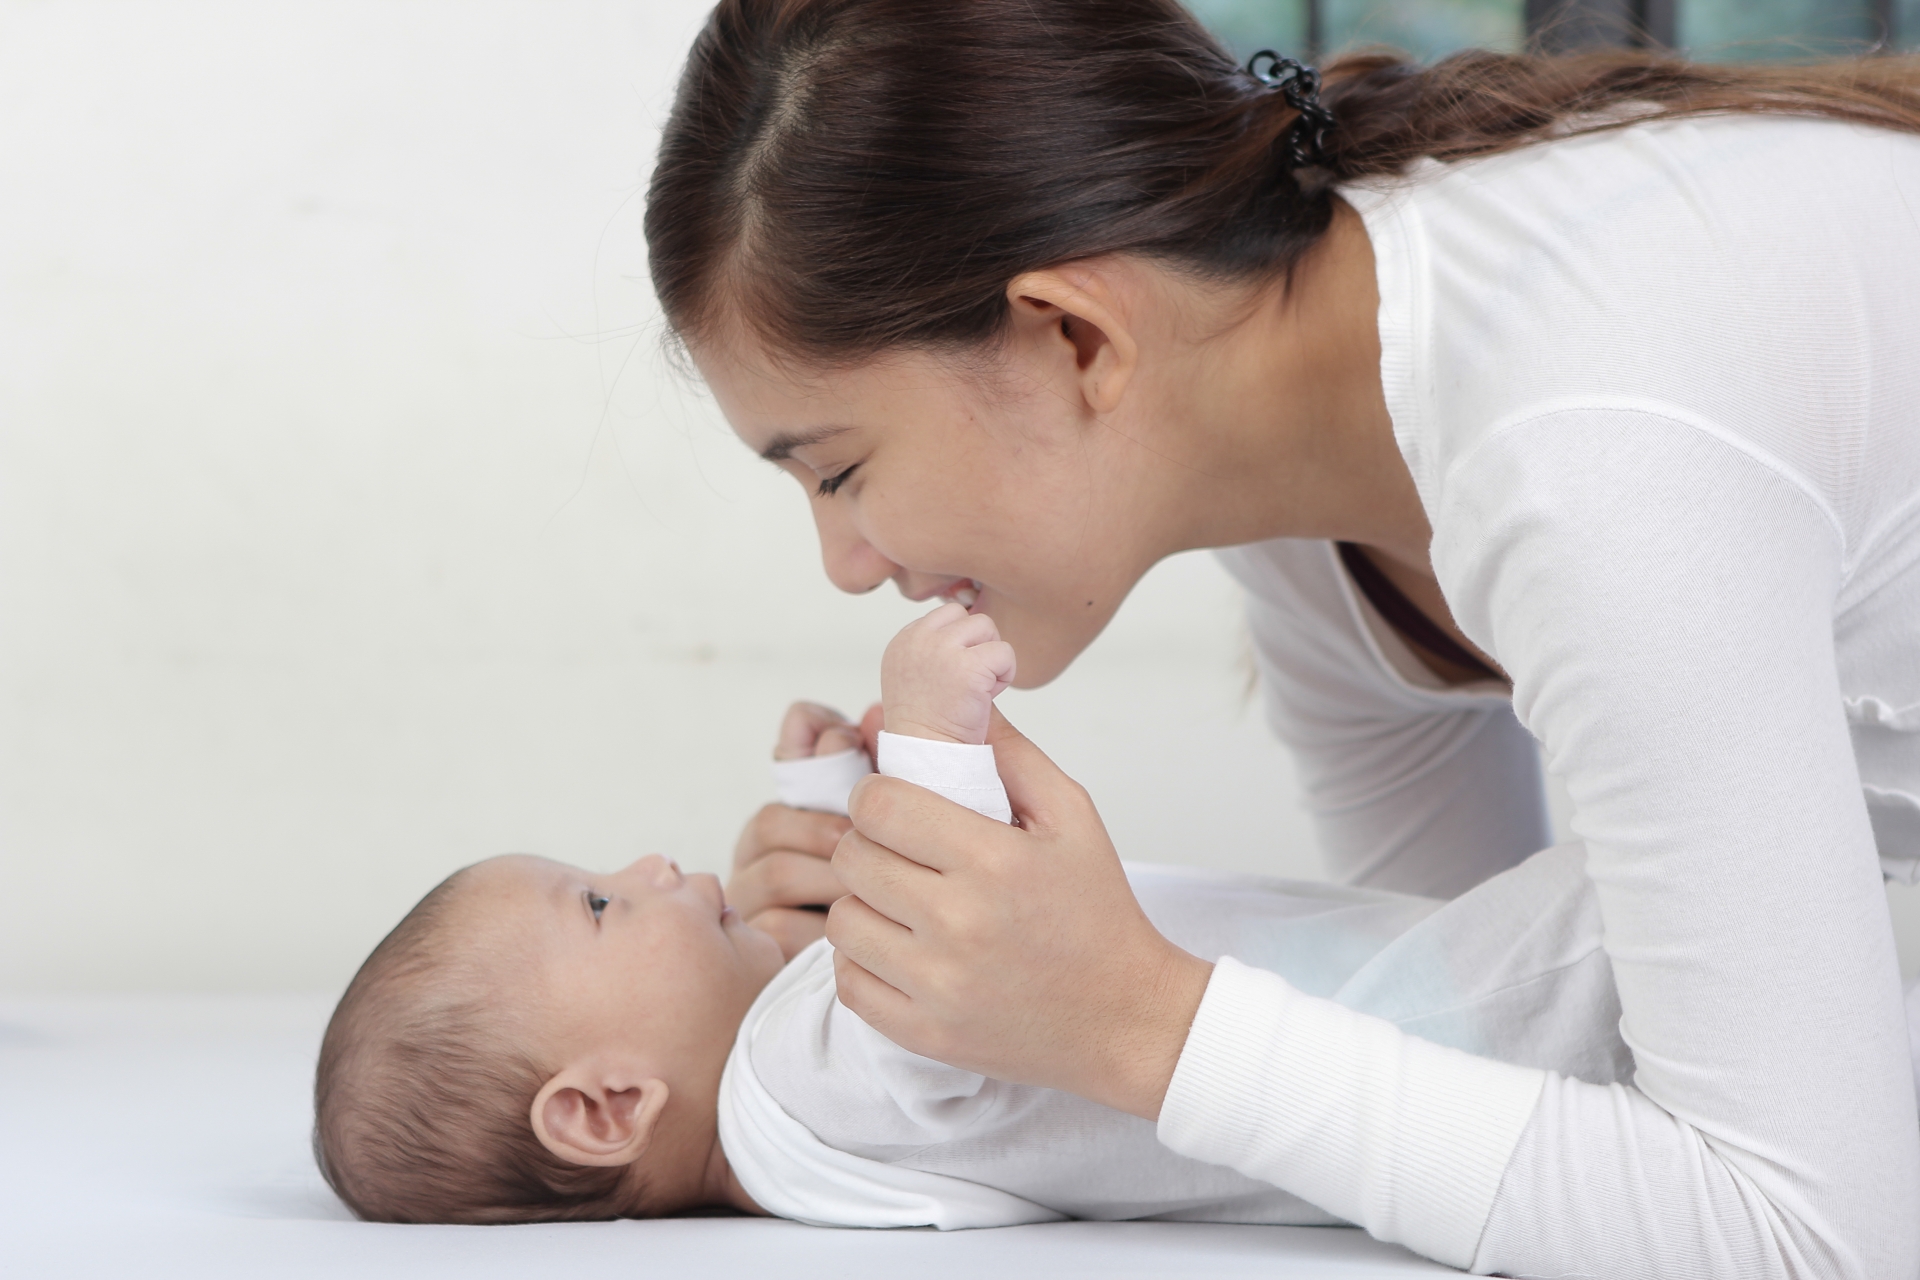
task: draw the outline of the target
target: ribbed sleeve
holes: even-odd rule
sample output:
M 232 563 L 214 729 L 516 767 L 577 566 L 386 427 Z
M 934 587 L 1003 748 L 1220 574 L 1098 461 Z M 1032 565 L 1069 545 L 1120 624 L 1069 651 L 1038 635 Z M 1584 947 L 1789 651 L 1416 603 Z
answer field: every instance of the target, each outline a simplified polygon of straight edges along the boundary
M 1547 1073 L 1482 1059 L 1406 1035 L 1391 1023 L 1300 993 L 1279 977 L 1223 957 L 1216 967 L 1163 1104 L 1159 1124 L 1160 1140 L 1180 1154 L 1221 1164 L 1272 1183 L 1384 1238 L 1454 1266 L 1470 1266 L 1509 1158 L 1535 1107 Z

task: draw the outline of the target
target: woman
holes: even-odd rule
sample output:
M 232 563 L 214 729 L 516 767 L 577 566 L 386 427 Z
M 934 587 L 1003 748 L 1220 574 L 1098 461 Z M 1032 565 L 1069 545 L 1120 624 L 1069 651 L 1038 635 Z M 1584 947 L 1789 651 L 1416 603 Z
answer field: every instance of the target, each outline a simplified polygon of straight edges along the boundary
M 1311 72 L 1268 58 L 1239 69 L 1169 0 L 724 0 L 696 44 L 665 138 L 646 217 L 655 283 L 668 317 L 741 439 L 806 485 L 834 584 L 962 599 L 996 619 L 1029 686 L 1052 679 L 1093 639 L 1143 572 L 1173 551 L 1217 546 L 1247 589 L 1274 726 L 1298 753 L 1328 857 L 1344 879 L 1421 893 L 1458 894 L 1547 844 L 1533 739 L 1568 784 L 1636 1062 L 1633 1084 L 1598 1085 L 1444 1050 L 1226 959 L 1211 967 L 1159 938 L 1134 905 L 1090 799 L 1004 724 L 995 744 L 1022 825 L 1003 829 L 887 779 L 864 784 L 845 840 L 829 820 L 771 810 L 748 831 L 734 893 L 770 926 L 795 930 L 793 906 L 846 893 L 829 915 L 841 1000 L 905 1048 L 1003 1078 L 1063 1088 L 1151 1119 L 1173 1149 L 1268 1180 L 1387 1239 L 1476 1272 L 1544 1274 L 1908 1277 L 1920 1270 L 1920 1135 L 1900 984 L 1880 878 L 1920 870 L 1920 87 L 1904 62 L 1745 72 L 1618 53 L 1560 62 L 1466 54 L 1424 71 L 1384 55 L 1336 62 L 1321 97 Z

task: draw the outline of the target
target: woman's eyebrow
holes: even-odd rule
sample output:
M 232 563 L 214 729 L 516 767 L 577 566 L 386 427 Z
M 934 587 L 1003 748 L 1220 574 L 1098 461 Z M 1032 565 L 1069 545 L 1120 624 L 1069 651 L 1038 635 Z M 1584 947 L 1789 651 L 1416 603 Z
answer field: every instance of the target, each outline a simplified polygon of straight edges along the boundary
M 796 450 L 818 444 L 851 430 L 851 425 L 821 427 L 798 433 L 780 433 L 759 454 L 765 460 L 774 463 L 785 461 Z

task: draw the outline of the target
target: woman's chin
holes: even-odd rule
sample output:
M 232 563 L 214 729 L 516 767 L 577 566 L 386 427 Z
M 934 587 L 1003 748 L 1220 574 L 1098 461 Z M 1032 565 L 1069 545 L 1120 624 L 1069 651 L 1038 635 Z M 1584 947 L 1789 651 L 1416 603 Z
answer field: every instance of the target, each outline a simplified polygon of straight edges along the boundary
M 1050 683 L 1063 673 L 1085 649 L 1088 643 L 1055 643 L 1051 645 L 1031 641 L 1025 644 L 1008 637 L 1014 648 L 1016 656 L 1016 673 L 1010 687 L 1021 690 L 1038 689 Z
M 1023 690 L 1041 688 L 1057 678 L 1098 638 L 1117 611 L 1117 607 L 1096 613 L 1090 608 L 1084 613 L 1035 617 L 1013 607 L 983 591 L 981 602 L 996 624 L 1002 638 L 1014 647 L 1017 669 L 1011 687 Z

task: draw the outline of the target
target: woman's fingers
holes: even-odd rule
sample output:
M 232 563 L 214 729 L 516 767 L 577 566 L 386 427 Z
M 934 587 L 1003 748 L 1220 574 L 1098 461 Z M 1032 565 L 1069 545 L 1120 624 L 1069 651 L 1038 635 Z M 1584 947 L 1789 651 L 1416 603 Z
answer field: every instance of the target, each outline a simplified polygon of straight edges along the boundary
M 902 999 L 900 991 L 888 980 L 898 953 L 911 936 L 911 932 L 857 897 L 850 895 L 837 901 L 827 914 L 825 934 L 836 950 L 836 974 L 845 961 L 887 987 L 895 998 Z M 861 998 L 876 1001 L 876 1006 L 889 1003 L 874 992 L 865 991 Z M 842 1002 L 854 1007 L 843 990 Z
M 911 1013 L 911 1002 L 899 991 L 854 961 L 836 946 L 834 962 L 838 999 L 843 1005 L 884 1034 L 889 1026 L 896 1026 Z
M 850 820 L 839 815 L 800 810 L 777 804 L 769 804 L 756 813 L 746 826 L 736 848 L 734 863 L 736 871 L 776 852 L 796 852 L 822 859 L 830 858 L 840 837 L 852 826 Z
M 1027 737 L 1008 722 L 997 706 L 991 707 L 987 741 L 993 747 L 996 768 L 1007 791 L 1010 805 L 1021 827 L 1032 830 L 1057 826 L 1064 811 L 1072 811 L 1075 817 L 1095 813 L 1085 790 L 1065 773 Z
M 813 855 L 790 851 L 774 851 L 737 870 L 729 880 L 725 890 L 728 903 L 750 920 L 761 911 L 776 907 L 799 907 L 830 904 L 847 891 L 828 860 Z
M 789 960 L 825 934 L 827 915 L 823 912 L 781 907 L 768 909 L 747 917 L 747 924 L 774 937 L 785 959 Z
M 901 926 L 911 928 L 921 918 L 939 875 L 924 865 L 904 857 L 854 829 L 841 839 L 831 862 L 832 869 L 847 895 L 853 895 L 861 909 L 875 911 Z M 980 821 L 992 822 L 962 808 L 961 812 Z

